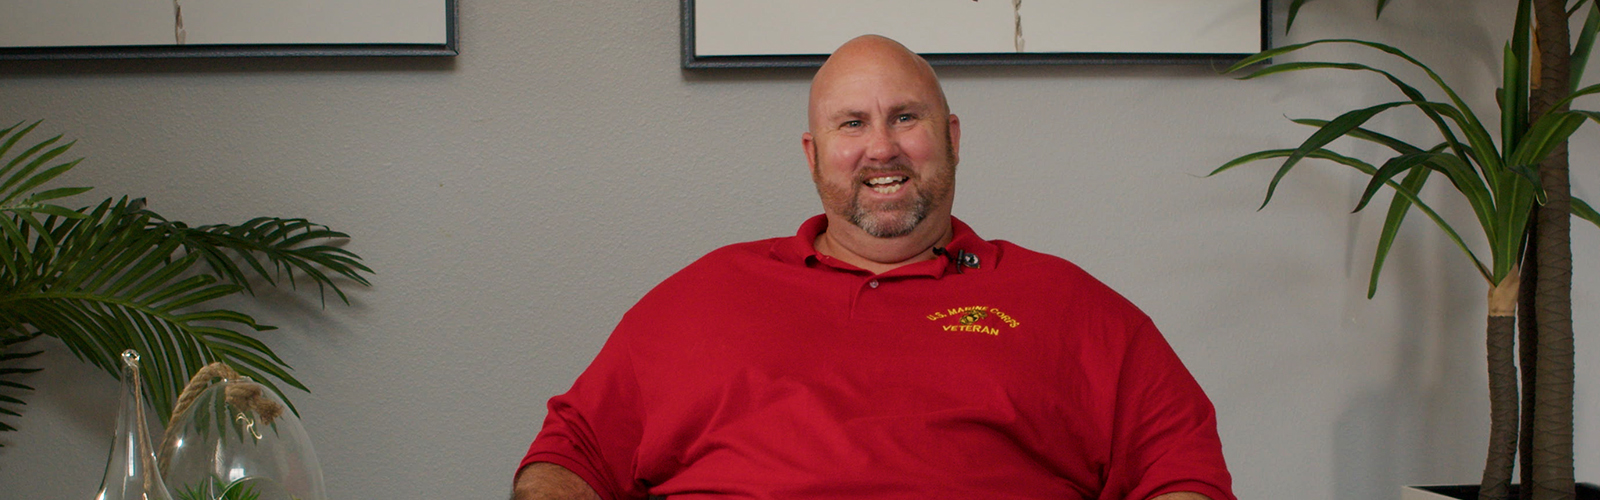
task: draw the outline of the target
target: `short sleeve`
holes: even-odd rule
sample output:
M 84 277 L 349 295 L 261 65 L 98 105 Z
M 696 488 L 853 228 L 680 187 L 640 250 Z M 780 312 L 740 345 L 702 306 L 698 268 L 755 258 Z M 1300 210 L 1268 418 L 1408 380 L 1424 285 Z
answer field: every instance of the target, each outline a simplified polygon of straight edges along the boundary
M 564 467 L 581 477 L 604 499 L 646 498 L 644 486 L 633 478 L 642 430 L 640 395 L 624 325 L 617 328 L 588 368 L 578 377 L 569 391 L 550 399 L 543 427 L 531 445 L 519 468 L 538 462 L 550 462 Z
M 1198 384 L 1154 326 L 1147 320 L 1130 334 L 1118 384 L 1113 431 L 1113 458 L 1101 500 L 1142 500 L 1166 493 L 1189 491 L 1205 495 L 1214 500 L 1234 500 L 1230 477 L 1223 458 L 1214 408 Z

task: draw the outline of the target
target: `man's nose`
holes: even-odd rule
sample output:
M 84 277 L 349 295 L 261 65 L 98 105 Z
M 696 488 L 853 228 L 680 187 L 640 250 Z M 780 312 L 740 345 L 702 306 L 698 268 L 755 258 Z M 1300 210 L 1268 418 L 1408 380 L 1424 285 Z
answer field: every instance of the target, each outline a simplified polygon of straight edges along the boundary
M 874 127 L 868 138 L 865 154 L 867 160 L 879 163 L 887 162 L 900 155 L 900 149 L 897 138 L 892 130 L 886 126 Z

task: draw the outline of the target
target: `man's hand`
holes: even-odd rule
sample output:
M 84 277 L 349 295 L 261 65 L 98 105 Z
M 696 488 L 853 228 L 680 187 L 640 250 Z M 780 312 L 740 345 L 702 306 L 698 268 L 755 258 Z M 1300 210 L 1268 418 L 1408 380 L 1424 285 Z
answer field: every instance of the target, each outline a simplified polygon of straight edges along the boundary
M 1150 500 L 1211 500 L 1210 498 L 1198 493 L 1190 492 L 1174 492 L 1165 494 L 1155 497 Z
M 563 467 L 552 463 L 536 462 L 522 469 L 518 474 L 514 483 L 512 500 L 600 500 L 599 495 L 580 477 Z

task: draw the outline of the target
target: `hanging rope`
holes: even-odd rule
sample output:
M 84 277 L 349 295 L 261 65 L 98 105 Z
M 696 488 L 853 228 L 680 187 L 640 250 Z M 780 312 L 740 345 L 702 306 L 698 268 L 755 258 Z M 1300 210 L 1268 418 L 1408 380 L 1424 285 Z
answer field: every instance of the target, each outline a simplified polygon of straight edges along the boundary
M 166 426 L 166 430 L 158 458 L 159 468 L 164 474 L 168 471 L 172 446 L 181 433 L 176 426 L 179 419 L 193 404 L 198 397 L 217 379 L 228 380 L 237 379 L 241 376 L 234 370 L 223 362 L 213 362 L 198 370 L 185 386 L 177 400 Z M 266 396 L 260 384 L 248 384 L 232 383 L 225 390 L 225 402 L 242 413 L 249 412 L 254 414 L 260 419 L 259 426 L 270 426 L 277 417 L 281 417 L 284 407 Z

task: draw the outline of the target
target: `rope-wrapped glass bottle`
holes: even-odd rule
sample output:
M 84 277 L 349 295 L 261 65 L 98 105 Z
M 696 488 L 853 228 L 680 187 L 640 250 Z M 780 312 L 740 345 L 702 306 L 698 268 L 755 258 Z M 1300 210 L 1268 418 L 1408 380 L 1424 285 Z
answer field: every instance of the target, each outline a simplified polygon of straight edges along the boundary
M 158 472 L 145 412 L 145 402 L 138 363 L 139 355 L 132 349 L 122 352 L 121 387 L 120 404 L 115 439 L 109 454 L 105 474 L 95 500 L 172 500 Z
M 162 447 L 160 460 L 163 476 L 177 500 L 220 500 L 243 499 L 274 500 L 326 500 L 321 469 L 309 439 L 298 418 L 273 391 L 247 377 L 237 375 L 221 363 L 214 363 L 197 374 L 189 388 L 180 397 Z

